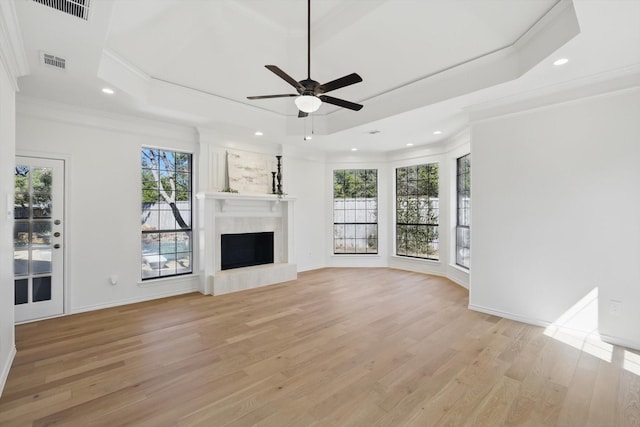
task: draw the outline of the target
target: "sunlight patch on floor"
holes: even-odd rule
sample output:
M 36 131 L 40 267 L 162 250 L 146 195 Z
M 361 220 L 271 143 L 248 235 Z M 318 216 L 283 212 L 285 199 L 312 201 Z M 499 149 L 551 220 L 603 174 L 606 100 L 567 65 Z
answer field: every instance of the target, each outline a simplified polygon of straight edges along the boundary
M 546 328 L 544 334 L 610 363 L 612 360 L 613 346 L 607 343 L 602 340 L 598 331 L 598 288 L 596 287 L 572 306 L 561 316 L 553 323 Z

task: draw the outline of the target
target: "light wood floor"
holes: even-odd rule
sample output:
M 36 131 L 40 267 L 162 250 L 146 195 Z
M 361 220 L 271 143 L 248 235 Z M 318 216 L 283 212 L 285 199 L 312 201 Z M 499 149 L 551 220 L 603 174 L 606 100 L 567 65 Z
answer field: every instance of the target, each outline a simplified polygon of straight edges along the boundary
M 391 269 L 327 269 L 299 274 L 298 281 L 217 297 L 192 294 L 87 313 L 18 326 L 16 333 L 18 352 L 0 403 L 0 426 L 252 426 L 571 426 L 640 426 L 640 377 L 624 367 L 624 357 L 638 357 L 638 353 L 614 346 L 610 363 L 545 335 L 543 329 L 467 310 L 468 292 L 444 279 Z

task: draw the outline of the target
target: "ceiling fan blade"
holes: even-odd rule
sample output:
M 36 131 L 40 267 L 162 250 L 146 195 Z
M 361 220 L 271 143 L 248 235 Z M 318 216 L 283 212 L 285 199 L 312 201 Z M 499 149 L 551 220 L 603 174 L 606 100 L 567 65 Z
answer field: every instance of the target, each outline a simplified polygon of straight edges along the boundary
M 298 118 L 304 118 L 308 116 L 309 114 L 300 110 L 299 109 Z
M 282 70 L 278 67 L 274 65 L 265 65 L 265 67 L 280 77 L 298 90 L 300 93 L 305 90 L 304 86 L 287 74 Z
M 315 91 L 318 95 L 324 93 L 357 83 L 364 81 L 357 73 L 353 73 L 348 75 L 332 81 L 321 85 L 316 88 Z
M 363 105 L 344 100 L 325 95 L 319 96 L 319 98 L 324 102 L 353 110 L 358 111 L 363 108 Z
M 249 96 L 246 98 L 252 100 L 259 99 L 277 98 L 288 97 L 296 97 L 300 95 L 298 94 L 276 94 L 278 95 L 274 95 L 254 96 Z

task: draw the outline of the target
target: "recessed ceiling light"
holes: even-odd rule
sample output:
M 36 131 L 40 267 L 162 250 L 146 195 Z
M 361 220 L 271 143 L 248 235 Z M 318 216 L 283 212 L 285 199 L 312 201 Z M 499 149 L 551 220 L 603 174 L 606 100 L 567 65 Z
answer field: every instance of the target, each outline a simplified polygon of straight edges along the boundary
M 351 148 L 351 151 L 358 151 L 358 149 L 356 148 Z
M 433 135 L 439 135 L 443 133 L 441 130 L 437 130 L 433 132 Z
M 305 141 L 312 140 L 312 136 L 308 135 L 310 136 L 305 136 L 304 139 Z
M 566 58 L 560 58 L 553 62 L 554 67 L 555 66 L 559 66 L 567 64 L 570 61 Z
M 113 95 L 114 94 L 114 90 L 110 88 L 106 87 L 102 89 L 102 92 L 109 95 Z
M 253 134 L 256 136 L 263 136 L 263 132 L 259 131 L 257 131 Z
M 407 143 L 406 146 L 409 147 L 413 146 L 415 144 L 411 143 Z

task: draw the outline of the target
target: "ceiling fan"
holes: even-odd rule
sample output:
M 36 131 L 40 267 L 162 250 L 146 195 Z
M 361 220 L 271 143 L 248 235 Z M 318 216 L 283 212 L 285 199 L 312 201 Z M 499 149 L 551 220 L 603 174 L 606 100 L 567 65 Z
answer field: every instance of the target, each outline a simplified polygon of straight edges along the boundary
M 309 113 L 316 112 L 323 102 L 345 108 L 357 111 L 361 110 L 363 105 L 337 98 L 325 95 L 325 93 L 363 81 L 357 73 L 353 73 L 329 82 L 323 84 L 311 79 L 310 74 L 311 41 L 310 6 L 311 0 L 308 0 L 308 9 L 307 24 L 308 28 L 307 47 L 307 62 L 308 74 L 305 80 L 297 81 L 275 65 L 266 65 L 265 67 L 283 79 L 297 90 L 298 94 L 286 94 L 255 96 L 246 97 L 251 100 L 287 97 L 296 97 L 295 103 L 299 110 L 298 117 L 307 117 Z

